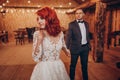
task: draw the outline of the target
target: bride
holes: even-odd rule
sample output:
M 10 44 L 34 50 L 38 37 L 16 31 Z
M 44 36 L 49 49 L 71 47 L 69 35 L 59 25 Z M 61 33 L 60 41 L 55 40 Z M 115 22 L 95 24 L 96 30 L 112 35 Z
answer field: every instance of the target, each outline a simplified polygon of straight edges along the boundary
M 37 16 L 38 14 L 37 20 L 40 26 L 40 30 L 39 31 L 35 31 L 33 37 L 33 49 L 32 56 L 35 62 L 37 62 L 36 66 L 35 66 L 31 76 L 30 80 L 70 80 L 70 79 L 67 73 L 64 65 L 60 58 L 60 53 L 61 49 L 64 51 L 67 56 L 70 56 L 70 52 L 66 47 L 64 39 L 64 35 L 60 28 L 60 25 L 59 20 L 56 14 L 56 12 L 48 7 L 45 7 L 41 9 L 36 12 Z

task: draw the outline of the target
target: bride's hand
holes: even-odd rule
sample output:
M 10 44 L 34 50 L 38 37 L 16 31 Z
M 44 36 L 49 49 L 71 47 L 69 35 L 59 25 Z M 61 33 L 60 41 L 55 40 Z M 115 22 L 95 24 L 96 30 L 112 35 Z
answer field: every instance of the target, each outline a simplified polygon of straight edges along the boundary
M 71 56 L 70 51 L 68 48 L 65 52 L 66 56 L 70 57 Z

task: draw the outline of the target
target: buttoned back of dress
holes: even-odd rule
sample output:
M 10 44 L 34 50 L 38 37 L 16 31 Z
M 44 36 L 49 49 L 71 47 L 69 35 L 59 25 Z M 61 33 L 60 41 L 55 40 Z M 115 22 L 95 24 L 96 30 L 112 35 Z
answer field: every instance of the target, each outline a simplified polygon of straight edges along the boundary
M 33 44 L 33 50 L 32 54 L 33 58 L 36 62 L 39 62 L 39 60 L 44 61 L 49 61 L 47 60 L 51 61 L 58 60 L 59 59 L 61 50 L 63 46 L 66 47 L 64 40 L 64 36 L 62 32 L 60 33 L 59 37 L 56 38 L 55 36 L 56 41 L 51 39 L 50 36 L 46 35 L 48 36 L 44 36 L 43 41 L 41 45 L 40 44 L 38 49 L 40 49 L 36 52 L 35 53 L 35 48 L 37 44 L 38 41 L 36 40 L 39 40 L 39 31 L 38 31 L 34 33 Z

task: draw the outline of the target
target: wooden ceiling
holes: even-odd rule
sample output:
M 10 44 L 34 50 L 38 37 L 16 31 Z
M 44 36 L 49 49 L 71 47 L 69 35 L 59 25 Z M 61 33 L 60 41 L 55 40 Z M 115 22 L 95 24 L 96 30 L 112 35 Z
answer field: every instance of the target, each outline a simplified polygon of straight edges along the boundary
M 58 1 L 60 2 L 63 1 L 63 2 L 68 1 L 69 2 L 69 1 L 74 1 L 79 4 L 86 2 L 86 1 L 90 1 L 90 0 L 48 0 L 48 1 L 55 1 L 55 2 Z M 22 1 L 25 2 L 25 1 L 28 1 L 28 0 L 9 0 L 10 2 L 16 2 L 17 5 L 19 1 L 22 2 Z M 2 5 L 2 3 L 6 3 L 7 0 L 0 0 L 0 5 Z M 29 0 L 35 3 L 38 3 L 38 1 L 40 1 L 40 0 Z M 43 1 L 45 2 L 44 0 Z M 47 2 L 47 1 L 46 2 Z
M 0 0 L 0 6 L 3 2 L 4 3 L 5 0 Z
M 81 4 L 88 1 L 92 1 L 90 0 L 57 0 L 58 1 L 69 1 L 67 2 L 71 1 L 75 1 L 77 3 Z M 120 0 L 100 0 L 103 2 L 107 3 L 115 1 L 120 1 Z M 17 5 L 19 1 L 22 2 L 22 0 L 9 0 L 11 2 L 16 2 Z M 0 5 L 2 5 L 2 3 L 6 3 L 7 0 L 0 0 Z M 31 1 L 38 3 L 37 2 L 41 0 L 29 0 Z M 23 0 L 24 2 L 27 1 L 29 1 L 27 0 Z M 52 0 L 48 0 L 48 1 L 52 1 Z M 53 0 L 53 1 L 57 1 L 55 0 Z M 45 2 L 45 1 L 44 0 L 44 2 Z
M 54 6 L 52 7 L 62 5 L 66 7 L 76 7 L 80 5 L 81 4 L 92 1 L 97 1 L 95 0 L 8 0 L 9 2 L 10 3 L 6 3 L 7 0 L 0 0 L 0 4 L 1 6 L 4 2 L 6 5 L 4 6 L 35 6 L 39 5 L 44 6 L 40 4 L 42 4 L 52 6 Z M 112 4 L 120 3 L 120 0 L 101 0 L 102 2 Z M 70 2 L 73 4 L 71 6 L 67 4 Z M 30 5 L 29 3 L 28 5 L 27 1 L 31 1 Z
M 73 0 L 80 4 L 90 1 L 91 0 Z
M 21 6 L 19 7 L 24 6 L 22 7 L 28 6 L 26 7 L 30 6 L 28 7 L 42 6 L 47 6 L 56 7 L 60 7 L 62 5 L 64 7 L 75 7 L 79 5 L 79 3 L 75 0 L 8 0 L 10 2 L 8 3 L 7 4 L 7 0 L 1 0 L 0 1 L 0 5 L 4 6 L 3 5 L 4 2 L 5 4 L 5 6 Z M 31 3 L 28 3 L 28 1 L 31 1 Z M 70 3 L 70 4 L 69 5 L 69 3 Z

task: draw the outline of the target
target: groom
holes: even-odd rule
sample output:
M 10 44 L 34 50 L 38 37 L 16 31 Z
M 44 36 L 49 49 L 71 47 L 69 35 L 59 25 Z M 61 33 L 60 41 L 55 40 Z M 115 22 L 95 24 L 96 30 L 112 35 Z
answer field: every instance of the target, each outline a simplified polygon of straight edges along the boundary
M 87 22 L 83 20 L 84 13 L 82 9 L 77 9 L 75 12 L 75 18 L 77 18 L 73 21 L 69 23 L 69 27 L 66 40 L 66 44 L 68 49 L 70 49 L 71 53 L 71 57 L 70 72 L 70 78 L 71 80 L 75 80 L 75 72 L 76 66 L 78 59 L 79 55 L 80 57 L 81 64 L 82 70 L 83 80 L 88 80 L 88 56 L 90 48 L 90 44 L 89 40 L 90 42 L 89 35 L 89 26 Z

